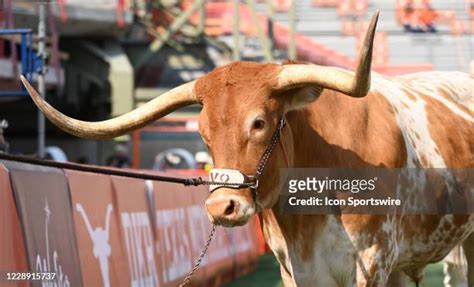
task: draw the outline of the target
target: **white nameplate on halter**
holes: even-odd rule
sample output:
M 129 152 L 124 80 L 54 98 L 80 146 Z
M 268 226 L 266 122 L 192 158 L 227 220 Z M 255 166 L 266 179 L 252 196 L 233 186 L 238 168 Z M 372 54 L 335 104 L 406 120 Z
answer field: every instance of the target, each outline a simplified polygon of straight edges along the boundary
M 240 183 L 241 184 L 245 183 L 245 177 L 240 171 L 231 169 L 221 169 L 215 168 L 217 169 L 211 169 L 209 175 L 209 177 L 210 181 L 214 182 L 223 183 L 232 183 L 235 185 L 220 185 L 218 184 L 214 185 L 210 185 L 209 188 L 210 192 L 211 192 L 220 187 L 226 186 L 224 187 L 238 188 Z

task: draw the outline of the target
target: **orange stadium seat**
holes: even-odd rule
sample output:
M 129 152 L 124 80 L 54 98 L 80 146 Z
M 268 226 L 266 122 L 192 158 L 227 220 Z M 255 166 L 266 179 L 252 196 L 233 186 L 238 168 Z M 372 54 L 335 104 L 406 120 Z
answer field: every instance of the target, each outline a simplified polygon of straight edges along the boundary
M 339 2 L 337 6 L 337 11 L 339 15 L 340 16 L 362 16 L 366 14 L 368 6 L 368 0 L 344 0 Z
M 404 24 L 414 18 L 418 19 L 419 23 L 430 22 L 437 24 L 443 24 L 448 26 L 451 33 L 455 35 L 462 34 L 465 32 L 465 24 L 460 20 L 458 18 L 455 11 L 447 9 L 445 10 L 436 10 L 430 9 L 431 5 L 431 0 L 397 0 L 397 19 L 400 24 Z M 467 9 L 473 19 L 472 14 L 474 14 L 474 0 L 467 0 Z
M 287 12 L 289 9 L 292 0 L 275 0 L 273 1 L 276 11 L 281 12 Z
M 205 31 L 207 35 L 212 36 L 219 36 L 223 34 L 225 32 L 221 24 L 223 22 L 219 19 L 215 18 L 209 18 L 207 19 L 206 20 L 206 24 Z
M 431 0 L 397 0 L 396 3 L 396 17 L 399 23 L 402 23 L 403 18 L 406 16 L 406 9 L 410 8 L 415 10 L 415 12 L 416 12 L 424 7 L 429 6 L 431 6 Z
M 451 10 L 437 10 L 438 18 L 438 22 L 441 22 L 448 23 L 456 19 L 456 15 L 455 11 Z
M 409 6 L 410 0 L 397 0 L 396 3 L 396 18 L 399 23 L 403 23 L 403 19 L 405 18 L 405 7 Z
M 450 30 L 451 34 L 458 35 L 460 35 L 464 33 L 465 31 L 465 27 L 463 22 L 458 19 L 454 19 L 454 20 L 450 22 Z
M 313 6 L 322 7 L 337 7 L 338 3 L 339 5 L 340 0 L 313 0 L 312 2 Z
M 367 21 L 347 20 L 342 20 L 341 23 L 341 33 L 346 36 L 353 36 L 357 35 L 368 28 L 369 22 Z
M 438 18 L 437 22 L 446 24 L 450 27 L 450 32 L 455 35 L 463 34 L 465 30 L 464 23 L 457 18 L 456 13 L 455 11 L 451 10 L 438 10 L 437 12 Z
M 357 23 L 351 20 L 342 20 L 341 23 L 341 33 L 346 36 L 348 36 L 353 35 L 355 30 L 355 24 Z

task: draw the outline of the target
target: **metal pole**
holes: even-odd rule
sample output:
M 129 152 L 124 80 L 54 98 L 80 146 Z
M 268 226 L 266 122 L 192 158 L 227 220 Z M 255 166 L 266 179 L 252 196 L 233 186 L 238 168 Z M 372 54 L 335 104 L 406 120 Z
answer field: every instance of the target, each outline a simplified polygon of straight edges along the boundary
M 235 61 L 239 61 L 240 59 L 240 33 L 239 20 L 240 22 L 239 15 L 240 1 L 238 0 L 233 0 L 233 38 L 234 42 L 233 53 L 233 60 Z
M 248 6 L 249 6 L 252 18 L 256 28 L 258 37 L 260 41 L 260 43 L 262 47 L 265 59 L 268 62 L 273 62 L 273 56 L 272 52 L 270 48 L 270 44 L 268 39 L 264 33 L 262 28 L 261 23 L 256 11 L 255 4 L 253 0 L 246 0 Z
M 295 33 L 296 27 L 295 21 L 296 15 L 296 2 L 295 0 L 291 0 L 290 4 L 289 15 L 290 36 L 288 46 L 288 58 L 291 60 L 296 60 L 297 56 L 296 47 L 296 31 Z
M 45 85 L 44 76 L 45 72 L 46 52 L 45 46 L 46 28 L 45 26 L 46 10 L 45 4 L 40 4 L 39 11 L 38 37 L 39 38 L 38 49 L 38 54 L 43 58 L 43 64 L 42 69 L 38 75 L 38 90 L 41 97 L 45 98 Z M 43 158 L 45 157 L 45 120 L 44 116 L 41 111 L 38 111 L 38 157 Z
M 268 24 L 267 30 L 268 28 L 267 32 L 269 40 L 270 49 L 272 52 L 273 54 L 274 48 L 274 31 L 273 27 L 274 17 L 274 6 L 273 4 L 274 0 L 267 0 L 267 15 L 268 13 L 267 20 L 267 26 Z
M 199 36 L 202 36 L 204 34 L 205 30 L 206 13 L 205 4 L 206 4 L 205 1 L 203 1 L 200 8 L 199 13 L 199 17 L 198 30 Z

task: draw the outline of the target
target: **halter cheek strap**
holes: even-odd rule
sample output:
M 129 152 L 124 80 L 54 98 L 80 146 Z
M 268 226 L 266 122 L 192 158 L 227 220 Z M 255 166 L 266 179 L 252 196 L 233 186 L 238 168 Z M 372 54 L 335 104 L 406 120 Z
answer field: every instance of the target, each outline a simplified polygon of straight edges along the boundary
M 285 161 L 285 167 L 288 168 L 289 168 L 290 164 L 289 166 L 289 160 L 287 155 L 286 150 L 282 141 L 282 137 L 280 137 L 279 141 L 279 145 L 282 151 L 283 156 Z
M 248 176 L 237 170 L 231 169 L 211 169 L 210 174 L 211 183 L 210 188 L 211 193 L 222 186 L 239 189 L 242 188 L 250 187 L 253 193 L 254 200 L 257 196 L 257 189 L 259 184 L 259 180 L 265 169 L 267 163 L 271 155 L 277 144 L 279 144 L 283 154 L 286 166 L 289 167 L 289 161 L 283 144 L 281 140 L 281 130 L 286 126 L 286 121 L 284 117 L 282 117 L 271 139 L 269 144 L 261 157 L 255 173 L 253 176 Z

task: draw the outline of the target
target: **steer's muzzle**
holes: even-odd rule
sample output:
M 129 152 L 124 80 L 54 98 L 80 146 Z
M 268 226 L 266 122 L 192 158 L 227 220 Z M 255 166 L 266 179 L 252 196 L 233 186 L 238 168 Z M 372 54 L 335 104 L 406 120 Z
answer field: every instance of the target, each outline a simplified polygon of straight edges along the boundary
M 229 227 L 245 225 L 254 213 L 255 215 L 255 203 L 250 188 L 241 189 L 223 188 L 219 188 L 212 193 L 206 201 L 206 206 L 209 218 L 212 223 Z

